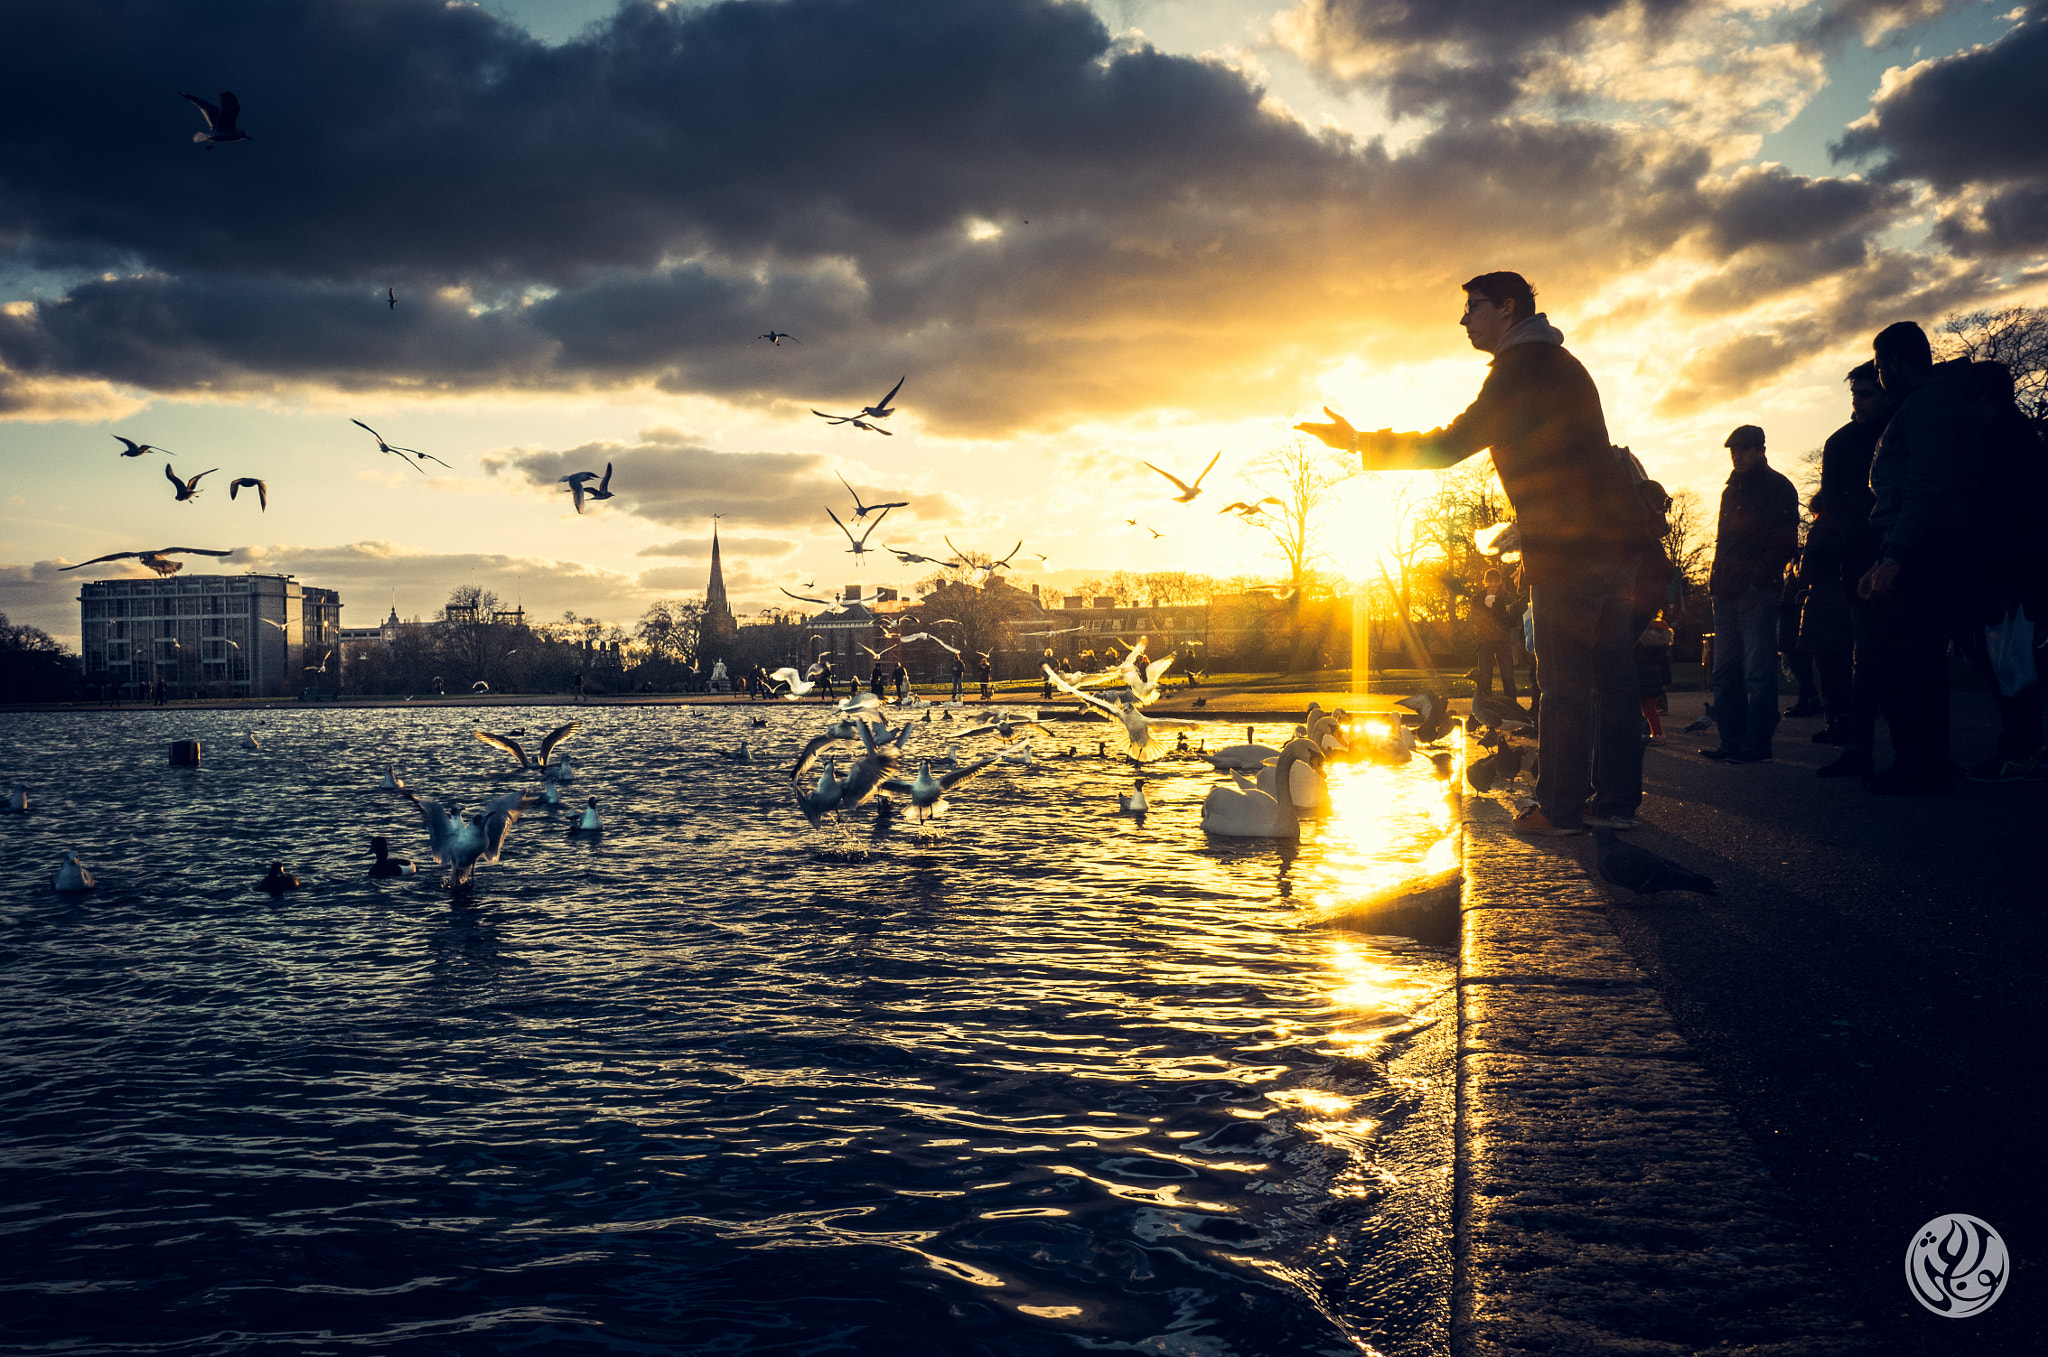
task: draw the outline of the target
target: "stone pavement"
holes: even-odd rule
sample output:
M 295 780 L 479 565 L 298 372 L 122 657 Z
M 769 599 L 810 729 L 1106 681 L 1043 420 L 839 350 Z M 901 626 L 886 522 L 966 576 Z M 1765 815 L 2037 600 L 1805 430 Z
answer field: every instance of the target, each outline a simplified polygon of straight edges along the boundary
M 1688 736 L 1649 751 L 1640 844 L 1717 878 L 1720 894 L 1633 900 L 1596 882 L 1589 839 L 1521 841 L 1496 802 L 1470 802 L 1461 999 L 1456 1353 L 2037 1353 L 2048 1350 L 2038 1270 L 2048 1258 L 2048 1177 L 2041 1156 L 2044 900 L 2038 847 L 2048 839 L 2048 784 L 1966 785 L 1948 798 L 1881 798 L 1811 772 L 1836 751 L 1807 741 L 1818 722 L 1786 721 L 1774 763 L 1732 768 L 1700 758 Z M 1952 1210 L 1981 1216 L 2002 1232 L 2015 1262 L 2007 1292 L 1987 1314 L 1955 1321 L 1925 1313 L 1905 1291 L 1903 1257 L 1916 1226 Z M 1989 749 L 1988 699 L 1959 693 L 1956 753 L 1968 762 Z M 1672 731 L 1699 713 L 1702 697 L 1673 695 Z

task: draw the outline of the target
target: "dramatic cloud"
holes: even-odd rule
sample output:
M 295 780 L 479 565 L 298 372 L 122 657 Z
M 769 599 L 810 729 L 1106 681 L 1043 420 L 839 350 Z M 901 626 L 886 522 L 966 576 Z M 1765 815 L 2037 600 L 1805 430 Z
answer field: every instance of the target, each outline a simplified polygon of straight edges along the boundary
M 721 557 L 785 557 L 799 549 L 799 542 L 779 538 L 734 536 L 717 539 Z M 642 549 L 635 554 L 644 557 L 671 557 L 708 560 L 712 552 L 713 538 L 707 537 L 679 539 Z
M 1689 237 L 1740 240 L 1769 234 L 1712 191 L 1713 153 L 1678 134 L 1590 122 L 1488 121 L 1441 127 L 1397 153 L 1292 120 L 1241 69 L 1114 42 L 1086 6 L 1043 0 L 830 0 L 627 7 L 576 41 L 548 48 L 479 9 L 413 0 L 244 1 L 200 8 L 15 7 L 0 24 L 0 64 L 18 101 L 77 115 L 0 127 L 0 234 L 19 265 L 59 269 L 71 285 L 0 314 L 0 358 L 16 385 L 94 381 L 165 393 L 635 389 L 709 395 L 778 412 L 858 407 L 909 373 L 898 422 L 977 437 L 1051 428 L 1148 407 L 1215 415 L 1294 405 L 1330 350 L 1402 353 L 1478 259 L 1509 262 L 1548 286 L 1583 295 Z M 1589 24 L 1677 22 L 1682 0 L 1377 6 L 1325 0 L 1294 13 L 1380 44 L 1393 68 L 1423 72 L 1425 49 L 1460 69 L 1570 46 Z M 184 140 L 193 114 L 163 83 L 165 70 L 192 84 L 236 83 L 254 140 L 203 153 Z M 1809 212 L 1822 258 L 1854 263 L 1853 240 L 1891 201 L 1864 193 L 1860 207 Z M 801 346 L 747 344 L 769 327 L 797 331 Z M 96 71 L 96 97 L 76 101 L 71 72 Z
M 1869 114 L 1852 125 L 1831 150 L 1840 161 L 1880 157 L 1876 172 L 1882 179 L 1921 179 L 1943 193 L 1962 195 L 1943 218 L 1938 234 L 1952 250 L 1996 256 L 2027 254 L 2048 247 L 2048 63 L 2048 4 L 2030 5 L 2020 23 L 1994 43 L 1887 73 Z

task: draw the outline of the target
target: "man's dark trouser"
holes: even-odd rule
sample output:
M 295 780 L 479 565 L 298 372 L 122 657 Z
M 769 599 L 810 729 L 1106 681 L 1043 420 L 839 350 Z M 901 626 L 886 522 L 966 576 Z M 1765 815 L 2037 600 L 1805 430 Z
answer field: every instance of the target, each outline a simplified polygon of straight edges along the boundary
M 1829 726 L 1847 722 L 1853 701 L 1853 649 L 1849 647 L 1831 647 L 1810 652 L 1817 674 L 1820 696 Z
M 1587 810 L 1602 816 L 1631 817 L 1640 805 L 1643 749 L 1638 681 L 1633 657 L 1632 602 L 1634 562 L 1534 585 L 1537 679 L 1540 692 L 1538 802 L 1545 816 L 1557 825 L 1580 824 Z
M 1949 572 L 1942 567 L 1917 562 L 1901 568 L 1891 596 L 1871 599 L 1871 624 L 1880 703 L 1895 750 L 1894 771 L 1906 777 L 1940 780 L 1950 777 L 1950 698 L 1947 664 L 1954 609 Z
M 963 676 L 956 673 L 953 679 L 952 694 L 952 700 L 956 702 L 960 701 L 962 697 L 962 688 Z
M 1713 599 L 1715 643 L 1712 679 L 1715 698 L 1715 720 L 1721 734 L 1721 750 L 1732 755 L 1769 757 L 1771 741 L 1778 719 L 1778 597 L 1776 589 L 1754 589 Z
M 1482 637 L 1479 642 L 1474 691 L 1478 694 L 1487 694 L 1491 691 L 1492 673 L 1496 666 L 1499 670 L 1503 695 L 1512 700 L 1518 697 L 1514 673 L 1514 658 L 1512 649 L 1507 639 L 1489 640 Z

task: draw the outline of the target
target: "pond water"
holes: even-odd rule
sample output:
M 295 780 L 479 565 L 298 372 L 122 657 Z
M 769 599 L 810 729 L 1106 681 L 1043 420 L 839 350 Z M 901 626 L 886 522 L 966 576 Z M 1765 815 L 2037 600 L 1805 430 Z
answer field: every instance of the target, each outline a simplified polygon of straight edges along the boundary
M 1197 827 L 1206 764 L 1153 765 L 1144 824 L 1114 813 L 1130 767 L 1088 757 L 990 773 L 959 792 L 934 844 L 861 815 L 848 822 L 868 861 L 833 862 L 790 803 L 783 768 L 821 718 L 784 704 L 755 730 L 746 707 L 638 707 L 0 714 L 10 782 L 28 783 L 32 813 L 0 818 L 0 1239 L 4 1353 L 488 1351 L 1284 1354 L 1441 1351 L 1448 1287 L 1446 1060 L 1425 1060 L 1456 977 L 1449 951 L 1310 923 L 1442 866 L 1454 820 L 1428 762 L 1332 769 L 1333 813 L 1284 854 L 1273 842 L 1206 840 Z M 509 757 L 473 739 L 477 728 L 539 736 L 573 714 L 579 780 L 559 811 L 529 811 L 466 901 L 441 890 L 416 812 L 376 784 L 388 759 L 421 793 L 475 804 L 520 782 Z M 367 878 L 372 833 L 426 869 L 415 879 Z M 91 895 L 59 897 L 48 878 L 68 847 L 99 877 Z M 1094 744 L 1106 726 L 1061 723 L 1037 749 Z M 595 841 L 567 834 L 585 796 L 598 797 L 605 830 Z M 274 858 L 306 883 L 276 899 L 254 888 Z M 912 753 L 942 751 L 956 729 L 936 722 L 912 736 Z M 202 740 L 201 768 L 168 767 L 168 742 Z M 734 765 L 712 756 L 745 738 L 769 761 Z M 1243 725 L 1193 732 L 1212 748 L 1242 739 Z

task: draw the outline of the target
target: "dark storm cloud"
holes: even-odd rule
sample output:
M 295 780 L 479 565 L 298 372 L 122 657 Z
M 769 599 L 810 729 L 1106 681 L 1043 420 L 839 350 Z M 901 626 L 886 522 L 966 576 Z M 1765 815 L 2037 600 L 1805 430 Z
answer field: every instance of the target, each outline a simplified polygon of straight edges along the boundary
M 479 9 L 415 0 L 243 0 L 199 7 L 101 2 L 8 9 L 0 20 L 0 67 L 21 107 L 63 106 L 65 117 L 0 126 L 0 236 L 21 257 L 103 258 L 114 275 L 0 314 L 0 354 L 22 405 L 65 381 L 106 380 L 158 392 L 261 390 L 296 383 L 402 392 L 648 386 L 794 410 L 871 402 L 906 372 L 902 422 L 989 436 L 1158 405 L 1222 411 L 1293 402 L 1302 365 L 1341 346 L 1398 352 L 1474 271 L 1515 266 L 1558 295 L 1582 295 L 1690 237 L 1786 276 L 1854 261 L 1858 234 L 1887 201 L 1817 180 L 1714 186 L 1699 147 L 1593 123 L 1469 122 L 1438 129 L 1397 154 L 1279 116 L 1240 72 L 1209 62 L 1117 46 L 1085 6 L 1042 0 L 789 0 L 689 8 L 631 5 L 575 42 L 546 48 Z M 1386 40 L 1496 57 L 1568 39 L 1621 0 L 1345 9 Z M 236 88 L 254 141 L 202 151 L 185 139 L 198 121 L 176 92 Z M 804 341 L 778 350 L 747 341 L 772 325 Z M 94 98 L 75 98 L 79 69 L 95 71 Z
M 1333 83 L 1370 86 L 1386 91 L 1390 109 L 1396 116 L 1441 111 L 1472 117 L 1492 117 L 1509 109 L 1527 94 L 1535 76 L 1552 69 L 1560 57 L 1583 48 L 1592 24 L 1633 6 L 1655 27 L 1694 6 L 1696 0 L 1301 0 L 1278 21 L 1279 34 L 1310 66 Z
M 1856 122 L 1830 150 L 1839 161 L 1879 158 L 1875 173 L 1886 179 L 1920 179 L 1946 194 L 1975 193 L 1944 216 L 1937 230 L 1943 242 L 1960 252 L 1996 255 L 2026 254 L 2048 244 L 2048 98 L 2048 5 L 2036 3 L 2019 24 L 1994 43 L 1917 65 L 1887 84 L 1867 117 Z

